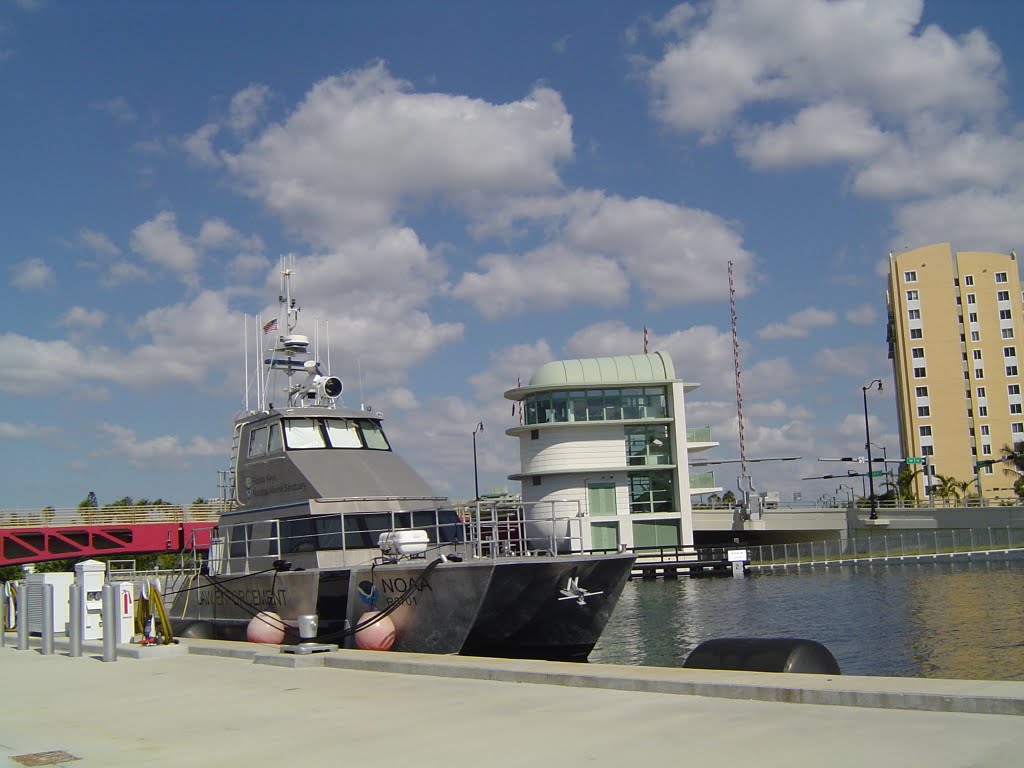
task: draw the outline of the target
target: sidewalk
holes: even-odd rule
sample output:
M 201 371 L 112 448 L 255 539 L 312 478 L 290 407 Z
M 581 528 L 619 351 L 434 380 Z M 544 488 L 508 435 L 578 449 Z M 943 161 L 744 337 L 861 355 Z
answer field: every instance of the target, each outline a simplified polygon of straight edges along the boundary
M 92 766 L 296 766 L 362 764 L 434 766 L 563 766 L 755 761 L 758 766 L 912 766 L 1005 766 L 1018 764 L 1024 749 L 1024 719 L 1017 715 L 888 708 L 887 704 L 939 706 L 1024 713 L 1024 683 L 1007 683 L 721 672 L 343 651 L 307 656 L 277 655 L 273 647 L 189 641 L 178 646 L 139 649 L 123 645 L 120 661 L 105 664 L 94 646 L 80 659 L 0 647 L 4 715 L 0 722 L 0 766 L 21 765 L 13 756 L 61 751 L 78 758 L 76 768 Z M 818 700 L 822 703 L 793 704 L 751 699 Z M 143 658 L 124 658 L 129 649 Z

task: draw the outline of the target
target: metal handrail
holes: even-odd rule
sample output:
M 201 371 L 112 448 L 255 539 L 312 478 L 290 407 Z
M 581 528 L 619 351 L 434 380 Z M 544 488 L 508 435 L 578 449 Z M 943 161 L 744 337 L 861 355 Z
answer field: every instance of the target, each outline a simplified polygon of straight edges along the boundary
M 196 522 L 216 522 L 229 505 L 220 501 L 185 505 L 150 505 L 117 507 L 45 509 L 37 510 L 0 510 L 0 528 L 43 528 L 88 525 L 120 525 L 175 522 L 179 523 Z
M 747 546 L 750 568 L 764 568 L 891 559 L 910 559 L 965 555 L 969 553 L 1022 551 L 1024 547 L 1024 527 L 1007 526 L 963 529 L 918 529 L 868 536 L 850 536 L 846 538 L 782 544 Z

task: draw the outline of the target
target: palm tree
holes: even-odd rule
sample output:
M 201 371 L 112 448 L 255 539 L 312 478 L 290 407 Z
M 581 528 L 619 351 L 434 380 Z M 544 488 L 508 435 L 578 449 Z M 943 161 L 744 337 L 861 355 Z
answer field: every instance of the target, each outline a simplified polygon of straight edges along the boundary
M 902 465 L 896 478 L 896 485 L 895 489 L 899 499 L 907 501 L 916 500 L 915 487 L 915 478 L 924 471 L 920 468 L 911 470 L 908 466 Z
M 953 477 L 940 474 L 935 474 L 937 484 L 933 492 L 946 502 L 952 497 L 954 502 L 959 499 L 959 482 Z

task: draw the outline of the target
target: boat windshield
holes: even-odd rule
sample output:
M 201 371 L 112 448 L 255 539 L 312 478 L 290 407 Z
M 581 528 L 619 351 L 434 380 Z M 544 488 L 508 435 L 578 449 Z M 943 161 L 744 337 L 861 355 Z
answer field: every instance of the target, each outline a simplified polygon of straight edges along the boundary
M 390 450 L 389 444 L 378 422 L 368 418 L 317 417 L 319 418 L 287 418 L 283 420 L 285 447 L 290 450 L 327 449 L 355 449 Z

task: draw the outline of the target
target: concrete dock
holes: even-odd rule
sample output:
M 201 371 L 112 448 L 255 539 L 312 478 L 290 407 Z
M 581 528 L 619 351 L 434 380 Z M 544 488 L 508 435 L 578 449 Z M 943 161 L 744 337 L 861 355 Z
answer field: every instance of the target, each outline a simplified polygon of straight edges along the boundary
M 36 637 L 30 650 L 14 650 L 9 633 L 7 646 L 0 649 L 0 686 L 4 704 L 0 724 L 0 766 L 72 764 L 76 766 L 270 766 L 374 764 L 432 766 L 601 766 L 747 763 L 759 766 L 999 766 L 1022 765 L 1024 751 L 1024 683 L 728 672 L 348 651 L 306 655 L 279 654 L 274 646 L 194 641 L 163 647 L 120 646 L 118 662 L 102 662 L 102 647 L 87 644 L 85 656 L 70 659 L 58 638 L 54 655 L 41 655 Z

